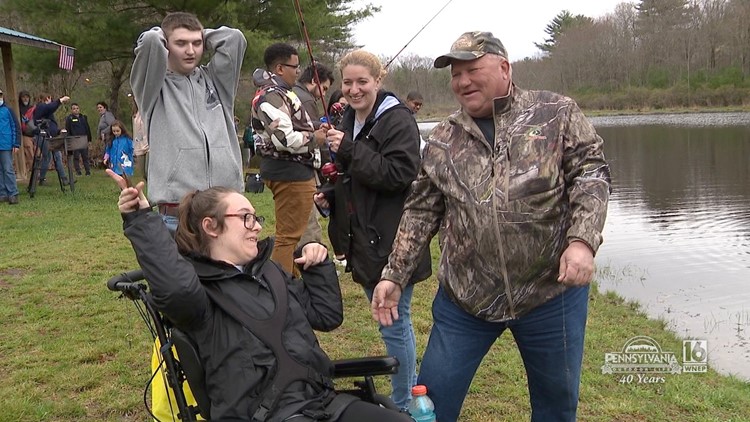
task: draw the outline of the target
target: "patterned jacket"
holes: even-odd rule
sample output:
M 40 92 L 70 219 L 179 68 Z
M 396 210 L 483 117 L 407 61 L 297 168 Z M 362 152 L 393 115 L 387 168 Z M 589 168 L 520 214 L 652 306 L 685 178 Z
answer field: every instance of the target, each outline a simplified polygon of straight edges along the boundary
M 280 160 L 295 161 L 313 167 L 316 156 L 315 151 L 316 144 L 313 139 L 313 124 L 300 99 L 280 78 L 263 69 L 256 69 L 253 75 L 254 84 L 259 88 L 252 101 L 252 127 L 261 138 L 260 142 L 256 142 L 256 149 L 261 156 Z M 273 130 L 267 129 L 270 124 L 278 118 L 278 126 Z
M 572 240 L 582 240 L 596 252 L 601 243 L 610 189 L 610 173 L 602 149 L 603 141 L 572 99 L 551 92 L 522 90 L 513 85 L 511 96 L 494 99 L 495 144 L 492 148 L 472 118 L 460 110 L 436 126 L 429 137 L 420 174 L 407 201 L 389 262 L 381 276 L 405 286 L 422 249 L 428 247 L 430 239 L 440 230 L 441 256 L 438 273 L 439 282 L 454 301 L 470 314 L 488 321 L 505 321 L 519 317 L 564 291 L 566 287 L 556 281 L 561 254 Z

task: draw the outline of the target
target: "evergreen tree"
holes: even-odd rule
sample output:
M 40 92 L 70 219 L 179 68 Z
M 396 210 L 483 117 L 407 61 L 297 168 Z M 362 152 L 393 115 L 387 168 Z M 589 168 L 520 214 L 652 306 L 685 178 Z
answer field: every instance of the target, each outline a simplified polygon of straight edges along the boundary
M 594 22 L 592 19 L 581 14 L 573 16 L 568 10 L 562 10 L 547 26 L 545 31 L 549 36 L 544 43 L 534 43 L 537 48 L 548 54 L 552 53 L 557 43 L 564 32 L 570 29 L 590 25 Z

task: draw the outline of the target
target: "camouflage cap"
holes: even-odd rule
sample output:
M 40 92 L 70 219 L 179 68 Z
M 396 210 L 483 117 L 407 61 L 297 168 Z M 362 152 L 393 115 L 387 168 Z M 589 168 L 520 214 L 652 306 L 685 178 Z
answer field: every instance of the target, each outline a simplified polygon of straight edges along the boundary
M 452 59 L 466 61 L 480 58 L 488 53 L 499 55 L 507 59 L 507 52 L 501 41 L 490 32 L 473 31 L 462 34 L 453 44 L 449 53 L 440 56 L 434 60 L 434 68 L 443 68 L 451 64 Z

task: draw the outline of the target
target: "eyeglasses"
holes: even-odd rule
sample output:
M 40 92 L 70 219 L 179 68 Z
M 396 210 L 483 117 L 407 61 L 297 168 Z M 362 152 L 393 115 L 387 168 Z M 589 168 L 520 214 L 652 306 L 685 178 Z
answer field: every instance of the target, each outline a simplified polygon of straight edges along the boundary
M 278 63 L 282 66 L 293 68 L 297 71 L 295 72 L 300 72 L 300 64 L 295 65 L 282 63 Z
M 254 228 L 256 222 L 263 225 L 265 218 L 252 213 L 243 213 L 241 214 L 225 214 L 224 217 L 239 217 L 243 219 L 244 227 L 249 230 Z

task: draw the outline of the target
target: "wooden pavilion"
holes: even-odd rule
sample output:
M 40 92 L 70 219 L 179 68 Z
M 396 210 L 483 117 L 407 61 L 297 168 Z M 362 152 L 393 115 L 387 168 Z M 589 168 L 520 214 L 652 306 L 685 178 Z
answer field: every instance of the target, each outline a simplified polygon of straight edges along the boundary
M 12 50 L 12 45 L 14 44 L 58 51 L 64 46 L 59 43 L 28 34 L 6 28 L 0 26 L 0 47 L 4 73 L 5 77 L 4 86 L 5 97 L 16 114 L 20 121 L 19 111 L 17 106 L 18 92 L 16 88 L 16 78 Z M 25 179 L 30 169 L 26 169 L 24 157 L 24 151 L 21 147 L 14 158 L 18 171 L 17 178 Z

